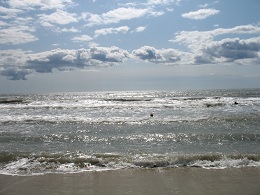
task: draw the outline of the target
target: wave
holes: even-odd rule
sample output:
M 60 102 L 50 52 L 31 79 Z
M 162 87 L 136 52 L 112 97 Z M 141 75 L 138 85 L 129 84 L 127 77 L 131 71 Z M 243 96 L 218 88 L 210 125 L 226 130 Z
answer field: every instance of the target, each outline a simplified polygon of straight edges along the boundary
M 216 97 L 144 97 L 118 97 L 108 98 L 100 97 L 96 99 L 90 98 L 82 98 L 78 100 L 74 97 L 70 99 L 66 100 L 62 99 L 55 99 L 51 100 L 47 99 L 40 100 L 34 99 L 14 99 L 0 100 L 0 105 L 3 111 L 8 111 L 8 117 L 14 110 L 14 114 L 18 112 L 23 113 L 28 113 L 29 116 L 32 113 L 40 113 L 40 111 L 45 112 L 54 116 L 58 111 L 62 111 L 66 112 L 66 114 L 70 112 L 75 114 L 76 110 L 81 113 L 84 112 L 88 113 L 89 112 L 101 115 L 103 111 L 114 113 L 123 109 L 124 109 L 129 113 L 132 111 L 140 112 L 149 110 L 155 110 L 157 109 L 165 113 L 172 109 L 172 111 L 182 109 L 180 110 L 194 112 L 193 108 L 194 109 L 199 109 L 204 110 L 205 108 L 209 108 L 209 110 L 220 109 L 218 108 L 234 110 L 232 111 L 250 109 L 259 110 L 260 98 L 248 98 Z
M 147 102 L 148 101 L 152 101 L 152 99 L 142 98 L 114 98 L 110 99 L 104 99 L 105 101 L 109 101 L 124 102 L 139 102 L 143 101 Z
M 170 133 L 162 134 L 158 133 L 146 134 L 138 134 L 123 136 L 110 136 L 102 137 L 91 134 L 87 135 L 83 133 L 82 135 L 80 131 L 75 134 L 57 133 L 52 134 L 40 135 L 24 135 L 12 133 L 0 133 L 0 142 L 3 143 L 32 143 L 36 144 L 47 143 L 64 143 L 81 142 L 90 144 L 93 143 L 97 144 L 106 142 L 107 143 L 114 143 L 114 142 L 127 144 L 128 143 L 178 143 L 182 142 L 189 143 L 207 143 L 216 144 L 228 142 L 228 143 L 239 142 L 260 142 L 260 134 L 252 133 L 214 133 L 203 134 L 187 133 L 189 134 L 181 133 Z
M 183 123 L 182 124 L 194 123 L 194 126 L 199 125 L 199 123 L 206 125 L 210 123 L 221 126 L 220 121 L 224 124 L 221 125 L 235 124 L 236 125 L 240 124 L 244 126 L 254 124 L 259 127 L 260 121 L 260 116 L 259 112 L 250 113 L 246 112 L 239 114 L 233 114 L 233 112 L 228 113 L 228 112 L 218 116 L 211 116 L 204 113 L 195 115 L 195 113 L 189 113 L 186 115 L 181 114 L 177 113 L 173 113 L 176 111 L 171 111 L 166 114 L 162 112 L 157 113 L 150 110 L 143 111 L 139 113 L 134 111 L 127 111 L 122 111 L 109 114 L 106 110 L 106 112 L 97 114 L 93 112 L 84 114 L 84 112 L 65 113 L 63 114 L 57 112 L 57 115 L 48 114 L 44 115 L 38 114 L 33 115 L 31 114 L 15 116 L 11 116 L 7 115 L 0 118 L 0 125 L 24 124 L 33 125 L 55 124 L 62 125 L 62 124 L 67 125 L 79 124 L 86 125 L 100 125 L 104 124 L 111 125 L 115 124 L 116 125 L 146 125 L 154 125 L 167 124 L 171 125 Z M 149 115 L 152 114 L 153 118 Z M 213 106 L 218 106 L 216 105 L 210 105 Z
M 0 99 L 0 104 L 15 104 L 26 103 L 30 103 L 28 101 L 21 99 Z
M 176 100 L 191 101 L 206 100 L 210 100 L 210 99 L 214 100 L 218 100 L 224 97 L 219 97 L 217 96 L 213 97 L 215 96 L 211 97 L 206 96 L 204 97 L 178 97 L 172 98 L 172 100 Z
M 95 125 L 102 124 L 115 124 L 119 125 L 126 124 L 132 125 L 133 124 L 155 124 L 153 125 L 160 124 L 168 124 L 178 122 L 194 122 L 203 120 L 207 120 L 209 118 L 202 118 L 204 117 L 196 118 L 189 117 L 177 118 L 167 118 L 151 117 L 149 113 L 148 112 L 147 116 L 141 117 L 98 117 L 92 118 L 80 116 L 43 116 L 23 116 L 15 118 L 8 117 L 1 119 L 0 120 L 0 124 L 4 125 L 19 124 L 43 124 L 41 125 L 48 124 L 70 124 L 68 125 L 77 124 L 91 124 L 89 125 L 97 124 Z
M 260 154 L 231 154 L 227 155 L 223 154 L 201 154 L 187 155 L 167 154 L 163 155 L 155 154 L 124 154 L 126 155 L 109 153 L 97 154 L 84 154 L 80 152 L 70 153 L 44 153 L 38 154 L 22 153 L 0 152 L 0 174 L 13 175 L 33 175 L 51 173 L 72 173 L 88 171 L 92 171 L 113 170 L 131 168 L 167 168 L 190 167 L 194 167 L 210 169 L 238 168 L 245 167 L 260 166 Z

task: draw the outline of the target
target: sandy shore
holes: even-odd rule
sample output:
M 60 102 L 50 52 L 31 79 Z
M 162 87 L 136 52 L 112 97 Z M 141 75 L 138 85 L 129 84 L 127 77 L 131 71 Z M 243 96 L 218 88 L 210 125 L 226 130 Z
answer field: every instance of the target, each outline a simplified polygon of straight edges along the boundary
M 198 168 L 183 168 L 161 169 L 134 169 L 99 172 L 88 172 L 77 174 L 48 174 L 40 176 L 12 176 L 0 175 L 0 194 L 10 195 L 23 194 L 29 195 L 32 194 L 44 195 L 49 194 L 78 194 L 99 195 L 104 194 L 108 195 L 123 194 L 152 194 L 156 195 L 161 194 L 212 194 L 224 194 L 222 195 L 233 194 L 240 195 L 238 194 L 256 195 L 260 195 L 260 168 L 243 168 L 239 169 L 209 170 Z

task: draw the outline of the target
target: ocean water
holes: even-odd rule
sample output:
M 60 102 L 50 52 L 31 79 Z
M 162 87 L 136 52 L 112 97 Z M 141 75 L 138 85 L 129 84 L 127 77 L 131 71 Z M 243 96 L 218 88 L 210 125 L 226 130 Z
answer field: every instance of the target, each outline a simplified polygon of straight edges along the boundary
M 0 94 L 0 174 L 19 175 L 33 175 L 51 173 L 71 173 L 89 171 L 97 171 L 133 168 L 162 168 L 195 167 L 211 169 L 220 169 L 232 167 L 260 166 L 260 89 L 243 89 L 239 90 L 211 90 L 189 91 L 146 91 L 67 93 L 35 94 Z

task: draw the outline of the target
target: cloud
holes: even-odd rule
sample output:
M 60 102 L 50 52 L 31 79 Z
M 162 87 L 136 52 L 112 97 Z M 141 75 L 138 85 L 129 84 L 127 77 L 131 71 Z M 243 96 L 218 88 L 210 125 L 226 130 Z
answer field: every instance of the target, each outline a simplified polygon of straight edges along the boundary
M 172 5 L 172 4 L 179 5 L 179 3 L 183 0 L 148 0 L 141 2 L 140 0 L 139 2 L 137 1 L 121 2 L 118 3 L 118 5 L 125 7 L 148 7 L 153 8 L 158 7 L 163 8 L 161 7 Z
M 206 8 L 210 5 L 208 3 L 205 3 L 198 6 L 201 8 Z
M 71 69 L 79 68 L 81 69 L 93 67 L 102 67 L 118 65 L 120 63 L 129 58 L 129 53 L 126 51 L 117 47 L 113 46 L 114 47 L 95 47 L 88 49 L 69 50 L 61 49 L 57 49 L 38 53 L 30 54 L 25 53 L 20 50 L 8 50 L 0 51 L 0 56 L 2 57 L 0 63 L 0 74 L 7 77 L 12 80 L 22 80 L 26 79 L 26 76 L 34 72 L 45 73 L 51 73 L 53 69 L 63 70 L 66 68 L 73 68 Z M 20 56 L 21 61 L 20 61 L 15 57 Z
M 37 0 L 33 1 L 27 0 L 8 0 L 3 3 L 4 7 L 0 6 L 1 13 L 0 18 L 2 19 L 1 26 L 5 26 L 5 29 L 1 29 L 0 35 L 0 44 L 22 44 L 38 40 L 38 38 L 31 33 L 34 32 L 39 28 L 39 23 L 45 27 L 52 27 L 52 30 L 59 33 L 64 32 L 78 32 L 79 30 L 72 28 L 61 28 L 56 25 L 65 25 L 78 22 L 77 14 L 64 11 L 64 9 L 76 4 L 69 0 Z M 20 29 L 25 27 L 26 25 L 27 29 Z M 9 33 L 11 35 L 8 37 Z M 30 15 L 30 17 L 27 16 Z
M 114 28 L 105 28 L 97 30 L 95 30 L 95 37 L 101 36 L 102 35 L 113 34 L 122 33 L 126 33 L 128 32 L 130 28 L 127 26 L 120 26 L 122 27 Z
M 221 11 L 214 9 L 202 9 L 192 12 L 190 12 L 182 14 L 182 17 L 190 19 L 200 20 L 203 19 L 210 17 L 210 16 L 218 14 Z
M 127 8 L 122 7 L 107 12 L 100 15 L 89 13 L 88 12 L 82 13 L 82 18 L 86 20 L 88 24 L 87 25 L 89 26 L 105 24 L 118 23 L 121 21 L 134 19 L 139 18 L 145 16 L 157 16 L 163 14 L 160 12 L 156 12 L 152 10 L 149 8 L 143 8 L 145 9 L 129 7 Z
M 164 4 L 169 4 L 174 3 L 178 4 L 182 1 L 180 0 L 148 0 L 147 3 L 148 5 L 153 4 L 151 5 Z
M 171 65 L 183 65 L 212 64 L 228 63 L 247 64 L 260 63 L 260 38 L 259 36 L 246 39 L 242 39 L 236 38 L 232 39 L 228 38 L 224 38 L 220 40 L 214 40 L 219 36 L 234 34 L 259 35 L 260 31 L 260 27 L 252 25 L 245 25 L 243 26 L 237 26 L 233 28 L 219 28 L 209 31 L 182 31 L 176 34 L 175 39 L 169 40 L 172 42 L 187 45 L 190 50 L 189 52 L 185 52 L 177 50 L 172 48 L 166 49 L 157 49 L 153 47 L 149 46 L 144 46 L 136 50 L 132 50 L 132 57 L 149 62 L 158 64 Z
M 6 22 L 0 21 L 0 28 L 4 26 L 8 26 L 8 24 Z
M 22 13 L 22 10 L 18 9 L 4 7 L 0 6 L 0 11 L 1 15 L 0 17 L 4 19 L 7 19 L 12 18 L 17 16 L 17 14 Z
M 39 19 L 42 26 L 49 27 L 53 26 L 53 24 L 65 25 L 68 24 L 78 22 L 78 20 L 76 16 L 77 15 L 73 13 L 69 13 L 65 11 L 61 10 L 57 10 L 57 11 L 53 13 L 48 15 L 46 14 L 39 14 Z
M 27 60 L 26 53 L 20 49 L 16 49 L 18 50 L 0 50 L 0 68 L 3 67 L 15 67 L 23 65 L 26 61 Z
M 192 57 L 190 53 L 186 52 L 184 52 L 170 48 L 171 49 L 161 49 L 159 50 L 154 48 L 154 47 L 149 46 L 145 46 L 133 51 L 131 54 L 139 59 L 154 63 L 158 63 L 162 64 L 171 65 L 190 64 L 191 57 Z
M 0 44 L 6 44 L 17 45 L 32 42 L 38 40 L 38 38 L 34 35 L 32 33 L 35 29 L 28 26 L 15 26 L 4 29 L 0 29 Z
M 133 32 L 143 32 L 146 28 L 146 26 L 140 26 L 136 28 Z
M 175 42 L 186 45 L 191 49 L 194 50 L 199 50 L 204 48 L 217 37 L 221 35 L 234 34 L 247 34 L 249 35 L 260 34 L 260 27 L 256 25 L 240 25 L 242 26 L 237 26 L 233 28 L 217 28 L 213 30 L 207 31 L 185 31 L 177 32 L 174 39 L 168 40 L 175 43 Z
M 102 63 L 109 63 L 107 64 L 113 63 L 110 65 L 114 65 L 116 63 L 122 62 L 126 59 L 129 58 L 129 54 L 128 52 L 117 47 L 114 46 L 110 48 L 103 47 L 99 47 L 91 48 L 89 52 L 90 52 L 91 56 L 91 60 L 92 60 L 98 64 L 102 65 Z
M 0 13 L 1 11 L 0 18 L 0 44 L 15 45 L 23 44 L 35 41 L 39 40 L 38 39 L 34 34 L 36 32 L 36 28 L 34 24 L 34 19 L 35 18 L 26 16 L 20 17 L 20 14 L 23 14 L 23 11 L 19 9 L 13 8 L 4 7 L 0 6 Z M 6 5 L 8 3 L 2 3 Z
M 74 33 L 81 32 L 79 30 L 73 27 L 69 28 L 66 28 L 58 29 L 58 32 L 69 32 Z
M 8 3 L 11 8 L 17 8 L 27 10 L 32 10 L 36 8 L 38 8 L 42 10 L 57 9 L 63 9 L 68 6 L 76 4 L 71 0 L 32 0 L 9 0 L 9 2 Z
M 119 48 L 115 47 L 96 47 L 90 49 L 68 50 L 58 49 L 30 55 L 29 59 L 27 62 L 27 68 L 34 69 L 38 72 L 52 72 L 53 68 L 59 69 L 64 67 L 79 68 L 91 67 L 110 66 L 116 65 L 118 63 L 123 61 L 128 58 L 128 52 Z
M 240 63 L 244 62 L 251 63 L 259 62 L 260 56 L 259 50 L 260 46 L 260 37 L 258 36 L 245 39 L 233 38 L 235 39 L 225 38 L 218 40 L 217 39 L 220 35 L 224 37 L 224 35 L 228 36 L 230 34 L 244 34 L 250 36 L 259 35 L 260 31 L 260 27 L 252 25 L 243 25 L 241 26 L 237 26 L 233 28 L 219 28 L 209 31 L 182 31 L 176 34 L 175 39 L 169 40 L 172 42 L 178 42 L 176 43 L 187 45 L 187 46 L 195 56 L 194 60 L 194 64 L 201 64 L 206 63 L 211 64 L 231 62 L 236 63 Z
M 0 50 L 0 75 L 5 76 L 9 79 L 12 80 L 23 80 L 27 79 L 25 77 L 31 73 L 29 72 L 31 71 L 24 69 L 23 65 L 26 63 L 27 59 L 26 53 L 19 49 L 17 50 Z
M 92 45 L 91 49 L 58 49 L 37 53 L 27 53 L 21 50 L 0 50 L 0 73 L 1 75 L 13 80 L 25 80 L 29 74 L 36 72 L 41 73 L 51 73 L 55 69 L 62 71 L 67 68 L 72 69 L 83 69 L 113 66 L 117 65 L 128 59 L 137 59 L 156 64 L 171 65 L 184 65 L 209 64 L 217 64 L 230 63 L 245 64 L 260 63 L 260 36 L 246 39 L 232 38 L 226 38 L 218 41 L 213 39 L 218 35 L 223 35 L 223 33 L 242 33 L 253 34 L 258 32 L 258 26 L 238 26 L 238 27 L 227 29 L 216 29 L 212 31 L 202 31 L 200 36 L 199 35 L 200 32 L 194 31 L 190 39 L 181 39 L 178 37 L 177 41 L 183 41 L 182 43 L 193 45 L 188 53 L 172 48 L 164 49 L 157 49 L 151 46 L 144 46 L 129 53 L 127 51 L 114 46 L 112 47 L 99 47 L 96 45 Z M 191 41 L 196 37 L 200 37 L 199 42 L 202 40 L 208 40 L 205 44 Z M 80 42 L 84 42 L 84 36 L 78 36 L 76 40 Z M 187 36 L 187 32 L 181 35 Z M 90 39 L 90 37 L 86 36 L 86 40 Z
M 73 38 L 72 39 L 73 42 L 88 42 L 94 39 L 87 35 L 79 35 L 81 36 L 76 36 Z
M 149 62 L 157 64 L 172 65 L 188 65 L 209 64 L 213 64 L 234 63 L 243 65 L 250 64 L 260 64 L 260 36 L 255 38 L 243 39 L 235 38 L 231 39 L 229 38 L 218 41 L 214 41 L 210 39 L 205 43 L 201 44 L 199 48 L 192 48 L 190 52 L 185 52 L 177 50 L 172 48 L 166 49 L 156 49 L 150 46 L 145 46 L 133 51 L 132 54 L 135 58 Z
M 241 40 L 237 38 L 231 39 L 224 39 L 220 41 L 211 42 L 206 48 L 202 49 L 202 53 L 200 55 L 196 56 L 195 61 L 197 63 L 217 63 L 234 62 L 238 62 L 238 64 L 241 60 L 248 59 L 249 59 L 260 61 L 260 37 L 256 37 L 258 38 L 247 39 L 245 40 Z
M 0 73 L 2 76 L 6 76 L 9 80 L 26 80 L 26 76 L 32 73 L 31 72 L 30 70 L 26 70 L 15 68 L 13 69 L 6 69 L 0 72 Z

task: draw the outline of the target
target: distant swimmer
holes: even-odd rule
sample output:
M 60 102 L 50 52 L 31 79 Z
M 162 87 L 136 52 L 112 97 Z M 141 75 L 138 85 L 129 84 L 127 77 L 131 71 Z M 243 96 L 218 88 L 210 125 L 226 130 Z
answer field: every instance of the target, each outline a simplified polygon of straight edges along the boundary
M 237 105 L 238 104 L 235 100 L 234 104 Z
M 152 114 L 151 112 L 150 117 L 153 117 L 153 113 Z

